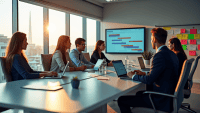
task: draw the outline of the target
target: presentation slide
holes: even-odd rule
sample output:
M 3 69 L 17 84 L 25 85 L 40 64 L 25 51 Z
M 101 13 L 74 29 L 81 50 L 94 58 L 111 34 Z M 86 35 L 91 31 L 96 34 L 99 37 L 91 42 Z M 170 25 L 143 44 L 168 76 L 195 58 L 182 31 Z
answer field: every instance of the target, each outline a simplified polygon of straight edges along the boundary
M 145 33 L 145 28 L 125 28 L 121 29 L 106 29 L 106 53 L 143 53 L 144 51 L 144 42 L 145 36 L 144 31 Z

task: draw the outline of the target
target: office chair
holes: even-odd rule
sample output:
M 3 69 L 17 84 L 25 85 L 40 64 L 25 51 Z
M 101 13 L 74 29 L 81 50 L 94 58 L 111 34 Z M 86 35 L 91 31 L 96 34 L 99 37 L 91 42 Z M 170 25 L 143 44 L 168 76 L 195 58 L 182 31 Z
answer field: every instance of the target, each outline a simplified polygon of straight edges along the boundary
M 193 85 L 193 79 L 192 81 L 193 76 L 198 64 L 198 61 L 200 57 L 200 55 L 198 56 L 197 57 L 194 62 L 194 64 L 190 73 L 187 81 L 188 83 L 188 89 L 184 89 L 184 97 L 185 99 L 189 98 L 191 93 L 191 89 Z M 192 113 L 196 113 L 194 110 L 190 109 L 190 104 L 188 103 L 182 103 L 181 108 L 187 111 Z
M 141 113 L 167 113 L 162 111 L 156 110 L 156 109 L 152 100 L 151 97 L 152 94 L 161 95 L 171 97 L 173 98 L 173 109 L 174 107 L 173 113 L 178 113 L 179 108 L 181 107 L 181 103 L 183 102 L 184 98 L 183 90 L 186 82 L 187 82 L 187 81 L 190 71 L 192 63 L 194 60 L 194 58 L 193 58 L 189 60 L 185 60 L 183 66 L 180 77 L 179 78 L 174 94 L 175 95 L 161 93 L 157 92 L 147 91 L 143 93 L 149 94 L 149 96 L 151 103 L 153 107 L 153 109 L 147 108 L 140 108 L 142 107 L 133 108 L 132 111 L 134 113 L 140 112 Z
M 50 71 L 51 60 L 52 58 L 52 54 L 41 54 L 42 66 L 43 64 L 44 71 Z
M 4 57 L 0 57 L 0 67 L 1 65 L 0 71 L 0 75 L 4 76 L 3 77 L 3 82 L 5 78 L 6 80 L 6 82 L 11 82 L 12 80 L 12 76 L 8 74 L 7 70 L 6 69 L 6 58 Z
M 84 57 L 89 61 L 90 61 L 90 57 L 89 53 L 83 53 Z

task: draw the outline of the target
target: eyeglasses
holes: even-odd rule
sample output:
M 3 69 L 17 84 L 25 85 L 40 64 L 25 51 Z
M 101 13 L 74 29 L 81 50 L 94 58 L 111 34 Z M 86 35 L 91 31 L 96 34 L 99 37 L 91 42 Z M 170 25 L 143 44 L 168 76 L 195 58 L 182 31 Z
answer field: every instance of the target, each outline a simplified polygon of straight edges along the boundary
M 81 44 L 82 46 L 86 46 L 86 44 Z

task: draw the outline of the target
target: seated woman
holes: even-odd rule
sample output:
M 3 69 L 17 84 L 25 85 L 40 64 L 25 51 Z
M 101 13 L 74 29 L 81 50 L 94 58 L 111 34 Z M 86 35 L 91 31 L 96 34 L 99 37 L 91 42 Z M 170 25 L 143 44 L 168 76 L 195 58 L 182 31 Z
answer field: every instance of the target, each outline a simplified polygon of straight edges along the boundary
M 104 41 L 100 40 L 99 40 L 96 42 L 95 49 L 92 54 L 91 57 L 90 62 L 96 64 L 97 60 L 100 59 L 106 59 L 107 64 L 108 66 L 112 66 L 112 64 L 113 66 L 112 61 L 108 60 L 102 51 L 105 50 L 105 45 Z
M 70 41 L 70 37 L 65 35 L 63 35 L 59 37 L 57 44 L 57 46 L 52 56 L 51 66 L 50 70 L 53 71 L 59 72 L 64 70 L 66 63 L 67 65 L 66 54 L 69 53 L 65 51 L 68 49 L 70 49 L 71 45 Z M 67 67 L 66 71 L 81 71 L 86 69 L 86 66 L 77 67 L 73 66 L 74 67 Z
M 168 48 L 176 54 L 179 60 L 179 68 L 178 72 L 179 76 L 178 75 L 177 82 L 178 82 L 179 77 L 181 73 L 182 67 L 184 62 L 187 58 L 187 57 L 182 47 L 180 40 L 177 38 L 171 38 L 168 43 Z M 186 82 L 185 88 L 187 89 L 187 84 Z
M 32 70 L 28 63 L 28 61 L 25 54 L 23 50 L 26 50 L 28 44 L 27 41 L 26 34 L 21 32 L 18 32 L 14 33 L 10 40 L 10 41 L 6 49 L 6 57 L 5 55 L 6 61 L 6 67 L 8 71 L 9 75 L 10 73 L 12 77 L 12 81 L 20 80 L 25 79 L 30 79 L 43 77 L 48 76 L 56 76 L 58 75 L 57 72 L 47 71 L 42 72 L 38 71 L 36 71 Z

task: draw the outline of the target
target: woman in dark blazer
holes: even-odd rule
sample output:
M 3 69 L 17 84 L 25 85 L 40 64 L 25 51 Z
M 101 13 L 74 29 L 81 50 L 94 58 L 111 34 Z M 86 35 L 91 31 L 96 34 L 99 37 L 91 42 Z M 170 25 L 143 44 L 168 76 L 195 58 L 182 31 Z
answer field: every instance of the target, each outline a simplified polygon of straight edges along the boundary
M 182 47 L 181 43 L 179 39 L 175 37 L 176 38 L 171 38 L 168 43 L 168 48 L 176 54 L 179 60 L 179 68 L 178 72 L 179 76 L 180 76 L 182 68 L 184 62 L 187 58 L 187 57 Z M 186 82 L 185 89 L 187 89 L 187 84 Z M 177 82 L 179 78 L 178 76 L 177 80 Z
M 104 41 L 100 40 L 99 40 L 96 42 L 95 49 L 92 54 L 91 57 L 90 62 L 96 64 L 97 60 L 100 59 L 106 59 L 107 64 L 108 66 L 112 66 L 112 61 L 108 60 L 102 51 L 105 50 L 105 45 Z

